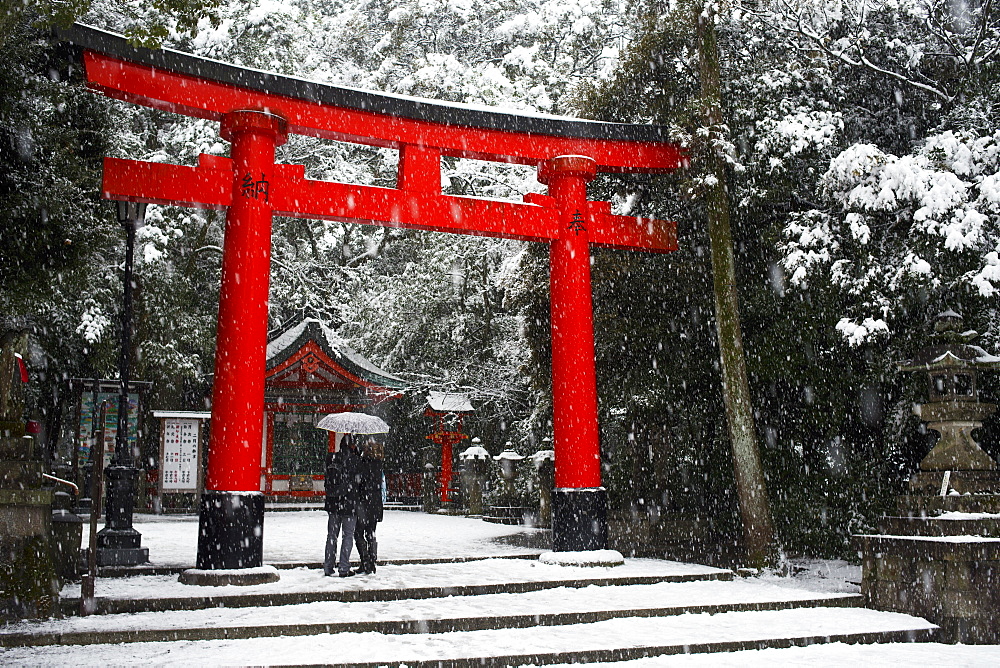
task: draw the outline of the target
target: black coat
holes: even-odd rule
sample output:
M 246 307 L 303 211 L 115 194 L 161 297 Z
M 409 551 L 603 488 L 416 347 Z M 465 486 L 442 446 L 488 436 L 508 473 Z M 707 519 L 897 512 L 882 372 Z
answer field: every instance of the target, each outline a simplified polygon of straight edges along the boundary
M 364 523 L 381 522 L 383 518 L 382 485 L 383 475 L 383 464 L 381 459 L 365 457 L 360 457 L 358 466 L 359 496 L 357 511 L 358 521 Z
M 359 496 L 359 475 L 358 466 L 361 458 L 354 449 L 349 447 L 345 447 L 336 453 L 328 453 L 326 461 L 324 486 L 325 490 L 325 510 L 329 513 L 340 515 L 352 515 L 356 513 Z

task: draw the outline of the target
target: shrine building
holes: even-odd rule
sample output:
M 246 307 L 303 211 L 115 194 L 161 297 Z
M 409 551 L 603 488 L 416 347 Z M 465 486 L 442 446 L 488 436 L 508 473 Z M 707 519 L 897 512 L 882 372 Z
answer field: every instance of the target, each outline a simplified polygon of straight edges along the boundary
M 346 345 L 340 336 L 317 319 L 308 318 L 284 330 L 268 342 L 266 356 L 265 399 L 261 488 L 267 496 L 283 499 L 294 497 L 321 497 L 324 493 L 324 462 L 327 451 L 333 448 L 339 435 L 316 428 L 316 423 L 327 414 L 348 411 L 366 412 L 373 405 L 400 397 L 406 381 L 381 369 Z

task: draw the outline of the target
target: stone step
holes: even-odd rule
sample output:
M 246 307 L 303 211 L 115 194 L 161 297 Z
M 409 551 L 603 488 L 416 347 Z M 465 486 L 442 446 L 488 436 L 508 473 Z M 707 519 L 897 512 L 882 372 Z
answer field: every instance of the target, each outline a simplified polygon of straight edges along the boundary
M 487 522 L 510 525 L 517 525 L 525 523 L 525 517 L 529 512 L 528 508 L 520 506 L 490 506 L 484 514 L 482 519 Z
M 901 515 L 924 516 L 932 516 L 947 512 L 982 513 L 1000 513 L 1000 494 L 990 494 L 974 495 L 970 494 L 961 496 L 911 495 L 897 497 L 897 509 Z
M 40 453 L 36 447 L 35 439 L 30 437 L 10 435 L 12 436 L 4 436 L 2 431 L 0 431 L 0 460 L 27 461 L 35 461 L 40 460 Z M 19 426 L 23 434 L 23 422 Z
M 962 535 L 992 537 L 1000 537 L 1000 515 L 951 513 L 941 517 L 886 517 L 878 523 L 879 534 L 910 536 L 958 536 Z
M 706 613 L 653 617 L 629 617 L 554 626 L 433 633 L 384 634 L 379 632 L 323 634 L 308 637 L 292 636 L 238 640 L 216 640 L 7 648 L 3 659 L 10 664 L 68 662 L 118 665 L 163 660 L 176 664 L 211 665 L 224 656 L 226 664 L 345 665 L 361 666 L 400 665 L 443 668 L 620 661 L 654 656 L 789 647 L 831 642 L 860 643 L 927 641 L 933 639 L 937 627 L 921 619 L 897 613 L 885 613 L 859 608 L 816 607 L 769 611 Z
M 868 605 L 884 610 L 898 610 L 925 616 L 940 626 L 943 641 L 951 642 L 996 644 L 998 640 L 996 619 L 1000 604 L 1000 574 L 995 566 L 1000 560 L 1000 538 L 975 536 L 919 536 L 861 535 L 852 537 L 863 557 L 863 580 L 862 591 Z
M 323 510 L 326 504 L 322 501 L 296 502 L 265 502 L 265 511 L 270 512 L 289 512 L 315 510 Z
M 952 490 L 962 495 L 995 494 L 1000 494 L 1000 471 L 991 470 L 921 471 L 910 476 L 909 486 L 911 493 L 917 495 L 940 495 L 942 486 L 947 483 L 946 493 Z
M 97 589 L 97 614 L 153 612 L 227 607 L 242 608 L 266 605 L 279 606 L 325 601 L 357 602 L 436 598 L 501 593 L 521 593 L 555 588 L 642 584 L 734 579 L 731 571 L 693 564 L 637 559 L 615 568 L 569 568 L 539 564 L 536 560 L 481 559 L 462 563 L 390 566 L 380 567 L 376 579 L 323 577 L 321 570 L 299 568 L 282 571 L 280 582 L 246 587 L 197 587 L 180 584 L 175 575 L 155 575 L 100 580 Z M 62 593 L 61 606 L 64 614 L 71 615 L 79 608 L 79 584 L 66 586 Z
M 51 520 L 53 493 L 51 489 L 0 489 L 0 517 L 4 533 L 8 535 L 34 535 L 46 532 Z
M 928 561 L 939 562 L 944 566 L 947 562 L 968 561 L 974 560 L 988 562 L 1000 561 L 1000 538 L 958 535 L 953 536 L 873 535 L 856 535 L 851 538 L 864 554 L 878 555 L 887 554 L 898 555 L 897 560 L 910 566 L 921 565 Z
M 354 632 L 373 632 L 386 634 L 439 633 L 506 628 L 520 628 L 594 622 L 623 617 L 645 617 L 813 607 L 842 607 L 859 605 L 861 597 L 855 594 L 819 593 L 750 580 L 731 580 L 641 585 L 565 587 L 518 594 L 507 593 L 448 598 L 447 602 L 432 600 L 379 601 L 356 603 L 325 602 L 285 606 L 279 609 L 264 607 L 161 612 L 137 616 L 126 614 L 84 617 L 32 624 L 0 631 L 0 646 L 11 646 L 230 639 Z
M 138 566 L 124 567 L 109 566 L 98 568 L 98 578 L 111 578 L 132 577 L 142 575 L 178 575 L 193 566 L 160 566 L 149 564 L 143 564 Z M 481 561 L 488 557 L 480 556 L 466 556 L 462 557 L 438 557 L 390 559 L 376 561 L 378 567 L 389 566 L 412 565 L 455 564 Z M 284 562 L 269 564 L 280 570 L 304 569 L 323 569 L 323 563 L 318 561 L 306 562 Z M 541 552 L 527 552 L 521 553 L 513 553 L 490 556 L 491 559 L 509 559 L 530 560 L 537 559 Z M 356 569 L 360 566 L 360 562 L 356 560 L 351 562 L 351 566 Z M 86 555 L 86 547 L 82 552 Z
M 422 512 L 424 509 L 422 504 L 416 503 L 410 503 L 395 501 L 389 501 L 384 504 L 385 510 L 395 510 L 413 512 Z

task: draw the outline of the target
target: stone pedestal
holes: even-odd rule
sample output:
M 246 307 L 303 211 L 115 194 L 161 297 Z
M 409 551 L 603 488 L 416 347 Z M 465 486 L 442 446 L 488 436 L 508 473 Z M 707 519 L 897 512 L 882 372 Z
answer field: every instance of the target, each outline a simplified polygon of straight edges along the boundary
M 925 471 L 991 471 L 997 469 L 997 464 L 982 449 L 972 437 L 973 430 L 982 427 L 982 422 L 996 411 L 996 405 L 978 402 L 951 400 L 953 401 L 932 401 L 917 407 L 913 412 L 927 423 L 928 428 L 939 433 L 940 437 L 926 457 L 920 463 L 920 470 Z
M 553 489 L 553 550 L 557 552 L 576 551 L 603 550 L 607 548 L 607 492 L 603 487 L 594 489 Z
M 424 448 L 424 467 L 422 477 L 422 504 L 424 512 L 429 513 L 436 513 L 441 506 L 438 491 L 437 482 L 439 478 L 440 472 L 439 468 L 433 460 L 433 452 L 437 448 Z
M 55 492 L 54 497 L 52 516 L 52 542 L 54 566 L 58 574 L 63 581 L 73 581 L 78 580 L 82 570 L 81 552 L 84 520 L 71 510 L 72 501 L 71 496 L 65 492 Z
M 197 570 L 235 570 L 259 568 L 263 566 L 264 495 L 258 492 L 223 492 L 207 490 L 202 493 L 199 521 L 198 549 L 196 566 Z
M 952 495 L 969 495 L 982 496 L 987 495 L 1000 496 L 1000 472 L 989 470 L 959 470 L 955 471 L 921 471 L 911 476 L 909 485 L 911 492 L 919 497 L 938 497 Z M 919 498 L 915 498 L 911 503 L 920 504 Z
M 482 517 L 484 513 L 483 492 L 483 484 L 485 473 L 486 462 L 478 459 L 469 459 L 464 462 L 461 474 L 461 488 L 469 515 L 475 517 Z
M 42 488 L 43 465 L 35 451 L 33 439 L 29 436 L 23 436 L 23 423 L 3 423 L 4 430 L 0 434 L 0 620 L 48 617 L 57 611 L 58 595 L 58 583 L 51 555 L 50 538 L 53 492 Z
M 942 640 L 959 643 L 1000 644 L 1000 494 L 970 494 L 966 496 L 912 495 L 899 498 L 900 515 L 885 518 L 879 527 L 880 535 L 854 536 L 863 560 L 862 592 L 869 607 L 921 616 L 942 627 Z M 978 474 L 971 477 L 977 485 L 990 484 L 984 472 L 963 472 Z M 932 482 L 917 474 L 911 482 L 911 490 Z
M 954 643 L 1000 643 L 1000 468 L 971 436 L 996 409 L 995 405 L 979 401 L 978 373 L 1000 370 L 1000 358 L 971 343 L 978 333 L 963 328 L 961 315 L 949 309 L 937 315 L 930 344 L 916 352 L 912 359 L 897 364 L 901 371 L 927 373 L 929 401 L 915 408 L 914 413 L 941 436 L 909 481 L 910 494 L 898 498 L 898 516 L 884 518 L 877 535 L 855 536 L 863 562 L 863 594 L 870 607 L 922 616 L 942 627 L 942 637 Z
M 141 534 L 132 527 L 132 520 L 136 482 L 138 472 L 135 468 L 120 466 L 110 466 L 105 469 L 107 494 L 105 504 L 105 527 L 97 535 L 97 562 L 99 566 L 135 566 L 148 562 L 148 548 L 141 547 Z
M 537 474 L 539 489 L 539 505 L 538 526 L 542 528 L 552 528 L 552 492 L 554 484 L 554 464 L 553 460 L 543 460 L 537 466 Z

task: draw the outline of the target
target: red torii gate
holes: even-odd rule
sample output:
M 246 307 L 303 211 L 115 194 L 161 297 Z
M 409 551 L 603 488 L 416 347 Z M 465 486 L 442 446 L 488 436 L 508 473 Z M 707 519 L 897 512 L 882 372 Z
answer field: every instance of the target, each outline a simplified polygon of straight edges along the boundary
M 259 492 L 272 216 L 325 219 L 550 243 L 550 269 L 555 487 L 553 499 L 553 537 L 555 550 L 588 550 L 606 547 L 606 498 L 601 479 L 590 276 L 590 245 L 660 252 L 676 250 L 676 227 L 670 222 L 610 214 L 610 203 L 587 201 L 586 186 L 597 172 L 663 172 L 686 164 L 681 149 L 664 142 L 665 128 L 521 115 L 337 87 L 251 70 L 174 51 L 134 48 L 119 36 L 77 24 L 61 36 L 80 47 L 89 85 L 105 95 L 154 108 L 221 122 L 221 136 L 231 142 L 231 158 L 202 155 L 196 167 L 105 158 L 103 198 L 227 210 L 223 253 L 209 460 L 201 509 L 197 567 L 201 569 L 249 568 L 262 565 L 263 498 Z M 383 188 L 306 179 L 302 165 L 274 164 L 275 148 L 285 142 L 288 132 L 400 150 L 397 188 Z M 440 185 L 440 160 L 442 155 L 538 166 L 538 179 L 549 186 L 549 195 L 528 194 L 523 203 L 442 195 Z
M 464 415 L 473 411 L 467 395 L 460 393 L 430 392 L 428 393 L 427 406 L 423 414 L 433 419 L 432 433 L 426 437 L 440 448 L 441 468 L 438 478 L 439 501 L 443 504 L 451 502 L 453 468 L 453 447 L 470 436 L 462 432 Z M 452 424 L 446 424 L 450 415 Z

